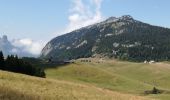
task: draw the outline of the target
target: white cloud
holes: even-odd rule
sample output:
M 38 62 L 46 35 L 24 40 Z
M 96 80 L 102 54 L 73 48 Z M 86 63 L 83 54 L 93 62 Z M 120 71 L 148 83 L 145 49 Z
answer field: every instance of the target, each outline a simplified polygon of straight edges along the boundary
M 20 51 L 16 48 L 12 48 L 11 53 L 15 53 L 15 54 L 19 52 Z
M 12 41 L 12 45 L 15 47 L 17 47 L 15 48 L 14 47 L 12 51 L 12 52 L 16 52 L 14 53 L 19 52 L 17 53 L 23 52 L 21 53 L 25 52 L 23 53 L 28 53 L 36 56 L 39 55 L 44 45 L 44 43 L 40 41 L 34 41 L 30 39 L 24 38 L 26 39 L 16 39 Z M 15 49 L 17 48 L 19 48 L 19 50 L 17 49 Z
M 78 29 L 82 27 L 86 26 L 99 22 L 103 20 L 103 17 L 101 11 L 100 12 L 101 8 L 102 0 L 89 0 L 89 2 L 83 2 L 83 0 L 71 0 L 72 4 L 72 5 L 69 11 L 70 11 L 70 15 L 68 17 L 69 23 L 64 32 L 65 33 L 72 31 L 76 29 Z M 90 3 L 91 1 L 91 5 Z

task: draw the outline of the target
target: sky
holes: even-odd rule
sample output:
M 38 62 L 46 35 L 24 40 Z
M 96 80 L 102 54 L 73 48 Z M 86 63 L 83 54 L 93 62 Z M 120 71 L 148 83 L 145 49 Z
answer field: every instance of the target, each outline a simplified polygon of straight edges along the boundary
M 123 15 L 131 15 L 135 19 L 151 24 L 170 28 L 170 14 L 169 12 L 170 8 L 169 3 L 170 5 L 170 0 L 0 0 L 0 37 L 3 35 L 7 35 L 14 45 L 25 48 L 29 52 L 37 55 L 40 54 L 41 50 L 48 41 L 55 37 L 85 26 L 99 22 L 107 18 L 112 16 L 119 17 Z

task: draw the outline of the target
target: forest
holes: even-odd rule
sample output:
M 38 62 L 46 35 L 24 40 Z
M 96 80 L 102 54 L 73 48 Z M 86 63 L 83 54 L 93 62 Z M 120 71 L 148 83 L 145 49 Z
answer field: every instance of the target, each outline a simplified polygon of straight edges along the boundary
M 20 59 L 17 55 L 13 56 L 15 55 L 9 55 L 5 58 L 4 59 L 3 53 L 4 52 L 0 51 L 0 69 L 5 71 L 9 71 L 19 73 L 25 74 L 33 76 L 41 77 L 45 78 L 45 73 L 43 68 L 39 67 L 32 66 L 30 63 L 25 61 L 21 58 Z

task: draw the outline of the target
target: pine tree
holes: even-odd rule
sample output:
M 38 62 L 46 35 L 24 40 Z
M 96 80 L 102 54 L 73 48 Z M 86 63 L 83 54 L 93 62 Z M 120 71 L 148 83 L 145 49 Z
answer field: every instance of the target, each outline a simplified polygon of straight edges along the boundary
M 4 52 L 0 51 L 0 69 L 4 70 L 5 68 L 5 63 L 3 53 Z

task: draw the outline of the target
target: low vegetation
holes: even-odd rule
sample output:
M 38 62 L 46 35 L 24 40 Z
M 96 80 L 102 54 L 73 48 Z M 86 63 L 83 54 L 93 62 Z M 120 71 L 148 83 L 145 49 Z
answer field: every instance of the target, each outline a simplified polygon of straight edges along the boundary
M 143 92 L 147 95 L 152 94 L 160 94 L 164 92 L 163 90 L 160 90 L 155 87 L 154 86 L 152 90 L 150 90 Z

